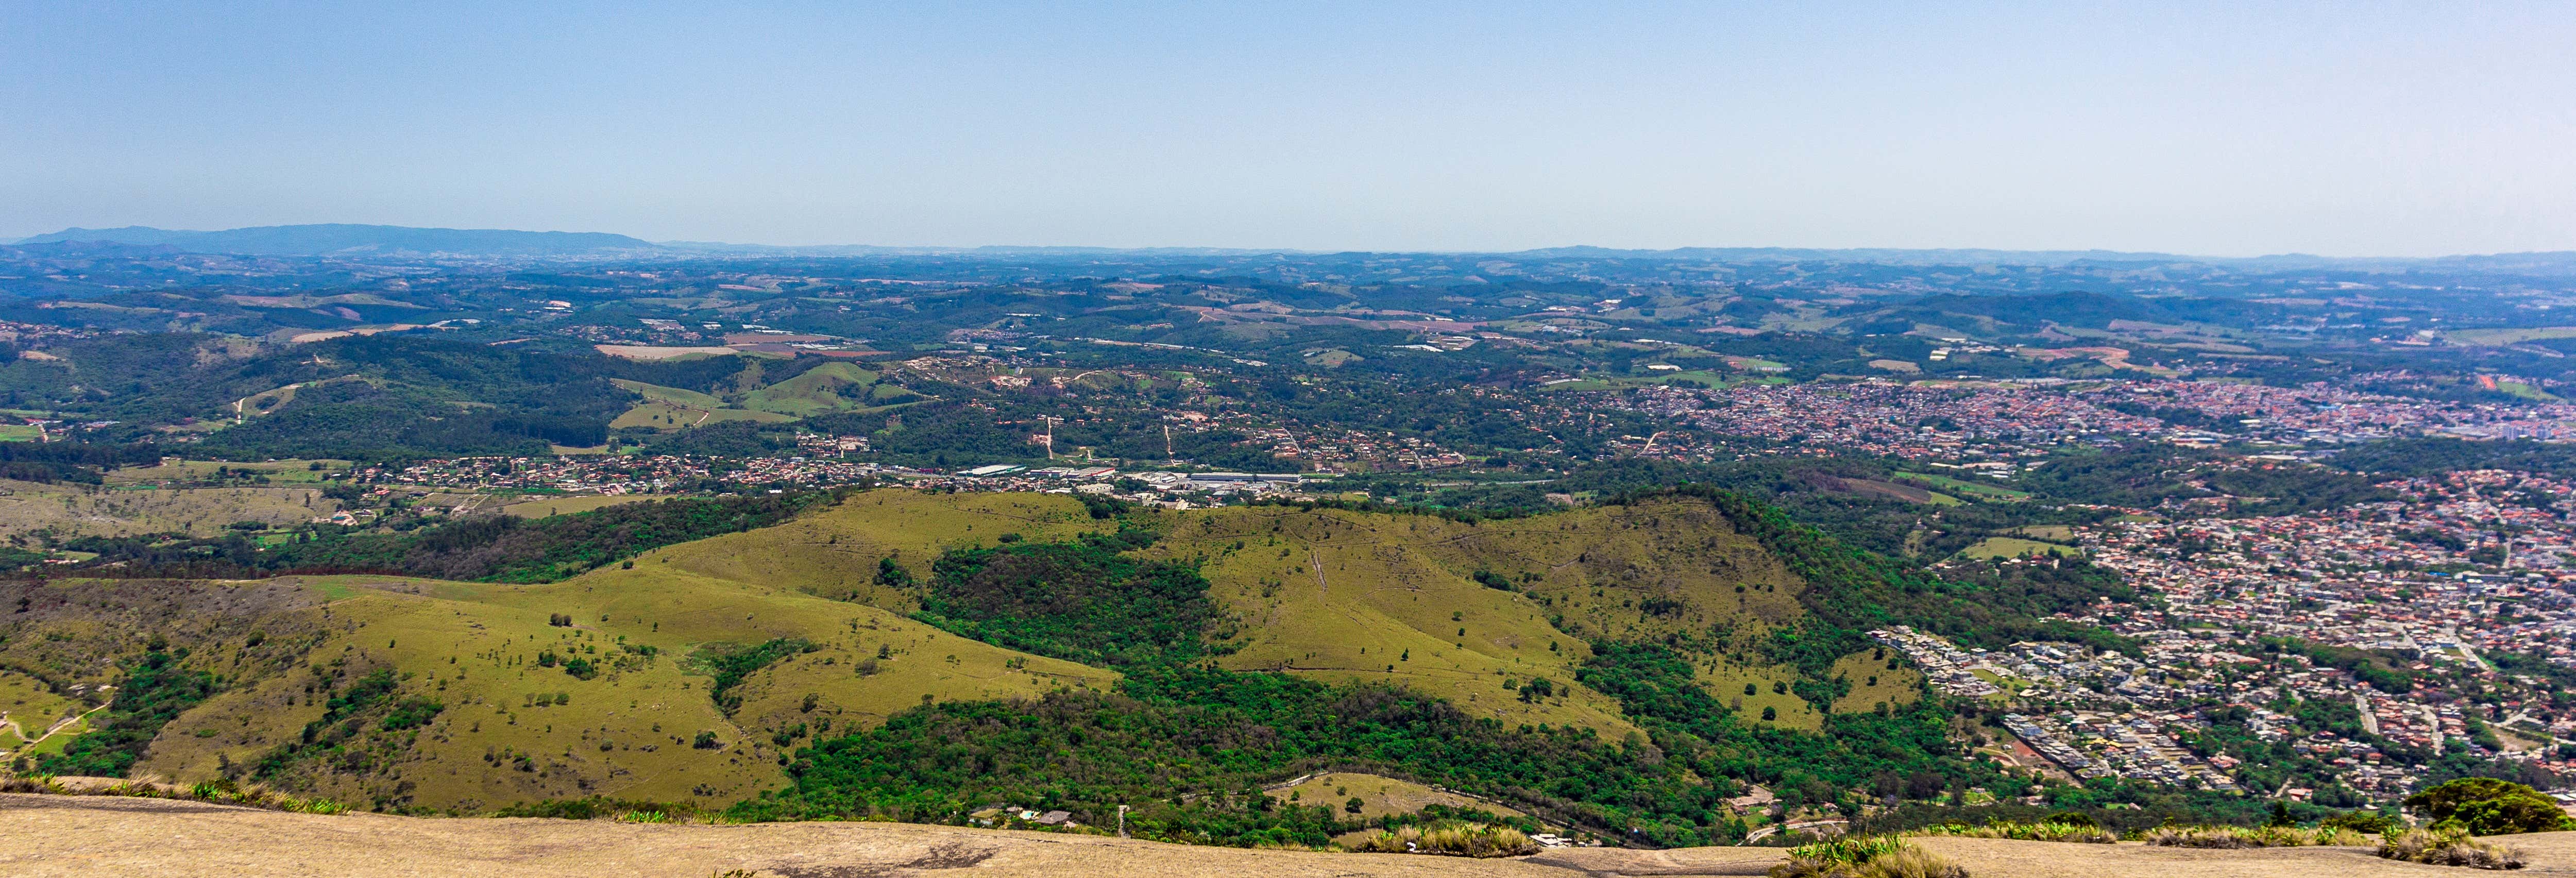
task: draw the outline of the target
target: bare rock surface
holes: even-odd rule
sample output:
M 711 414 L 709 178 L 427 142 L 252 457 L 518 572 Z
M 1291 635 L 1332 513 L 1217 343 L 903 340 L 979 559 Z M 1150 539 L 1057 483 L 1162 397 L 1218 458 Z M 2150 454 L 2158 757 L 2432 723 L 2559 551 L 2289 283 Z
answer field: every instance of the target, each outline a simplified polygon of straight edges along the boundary
M 364 814 L 317 816 L 177 800 L 99 796 L 0 794 L 0 873 L 12 876 L 107 875 L 206 876 L 475 876 L 498 875 L 669 876 L 701 878 L 740 869 L 762 878 L 1002 878 L 1006 876 L 1280 876 L 1284 878 L 1438 878 L 1444 876 L 1583 878 L 1761 875 L 1785 855 L 1773 848 L 1702 848 L 1671 850 L 1560 849 L 1521 859 L 1477 860 L 1429 856 L 1288 852 L 1188 846 L 1091 836 L 884 823 L 798 823 L 734 826 L 668 825 L 536 819 L 420 818 Z M 2363 878 L 2448 875 L 2465 878 L 2488 872 L 2382 861 L 2365 848 L 2312 848 L 2227 851 L 1925 837 L 1915 842 L 1962 865 L 1976 878 Z M 2500 839 L 2527 852 L 2530 868 L 2507 874 L 2576 876 L 2576 833 L 2548 833 Z

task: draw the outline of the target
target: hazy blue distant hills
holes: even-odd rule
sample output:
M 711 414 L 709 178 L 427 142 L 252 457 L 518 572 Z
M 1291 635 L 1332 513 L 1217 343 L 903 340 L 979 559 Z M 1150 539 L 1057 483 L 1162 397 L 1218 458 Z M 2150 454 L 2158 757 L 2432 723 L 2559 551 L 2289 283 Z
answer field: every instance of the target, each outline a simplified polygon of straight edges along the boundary
M 2246 257 L 2217 257 L 2148 252 L 2097 250 L 1901 249 L 1891 248 L 1689 248 L 1645 250 L 1574 246 L 1494 254 L 1506 258 L 1672 260 L 1730 263 L 1794 262 L 1827 262 L 1925 266 L 1997 264 L 2053 267 L 2076 266 L 2110 267 L 2188 264 L 2220 266 L 2253 271 L 2370 270 L 2437 269 L 2463 271 L 2544 274 L 2576 274 L 2576 251 L 2564 251 L 2432 257 L 2333 257 L 2293 254 Z
M 672 251 L 725 255 L 830 257 L 835 256 L 917 256 L 1026 258 L 1141 257 L 1228 257 L 1311 252 L 1277 248 L 1249 248 L 1164 247 L 1130 248 L 1075 246 L 993 245 L 972 246 L 794 245 L 770 245 L 691 241 L 662 241 L 655 244 Z
M 1586 259 L 1641 259 L 1722 262 L 1834 262 L 1921 265 L 2000 264 L 2056 266 L 2084 262 L 2134 263 L 2208 262 L 2205 258 L 2169 254 L 2094 250 L 2066 251 L 2034 251 L 1979 249 L 1817 248 L 1746 247 L 1735 248 L 1695 247 L 1659 250 L 1624 249 L 1589 246 L 1572 246 L 1519 251 L 1495 255 L 1527 258 Z
M 1524 262 L 1582 262 L 1596 260 L 1737 264 L 1822 263 L 1933 266 L 2005 265 L 2121 271 L 2192 265 L 2260 273 L 2291 271 L 2439 271 L 2576 277 L 2576 251 L 2409 258 L 2324 257 L 2300 254 L 2224 257 L 2104 250 L 1698 247 L 1655 250 L 1573 246 L 1502 252 L 1306 251 L 1282 248 L 995 246 L 960 247 L 847 245 L 791 246 L 685 241 L 654 242 L 612 233 L 429 228 L 346 224 L 312 224 L 195 231 L 134 226 L 111 229 L 73 228 L 5 243 L 20 245 L 115 245 L 164 248 L 190 253 L 262 256 L 426 256 L 707 258 L 711 257 L 916 258 L 955 260 L 1135 261 L 1139 264 L 1202 260 L 1326 260 L 1475 257 Z
M 170 230 L 136 226 L 112 229 L 74 228 L 24 239 L 15 243 L 92 242 L 165 246 L 189 252 L 264 255 L 298 255 L 435 254 L 527 256 L 573 255 L 611 251 L 660 249 L 653 244 L 630 236 L 592 232 L 545 232 L 486 229 L 456 229 L 347 224 L 312 224 L 242 228 L 218 231 Z

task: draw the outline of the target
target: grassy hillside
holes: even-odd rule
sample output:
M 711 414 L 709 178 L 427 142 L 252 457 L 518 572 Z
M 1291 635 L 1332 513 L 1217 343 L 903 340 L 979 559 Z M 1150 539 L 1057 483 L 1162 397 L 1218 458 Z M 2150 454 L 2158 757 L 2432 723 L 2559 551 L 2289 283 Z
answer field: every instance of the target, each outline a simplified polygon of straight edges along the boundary
M 63 538 L 176 532 L 199 536 L 216 536 L 238 521 L 256 521 L 271 525 L 297 524 L 339 510 L 340 504 L 312 487 L 241 487 L 162 489 L 143 487 L 96 487 L 65 483 L 47 484 L 0 480 L 0 537 L 23 536 L 42 530 Z
M 881 382 L 881 376 L 854 363 L 835 361 L 819 364 L 771 384 L 760 385 L 761 369 L 746 370 L 735 384 L 739 391 L 718 387 L 716 394 L 621 379 L 612 382 L 644 398 L 610 423 L 612 428 L 642 427 L 668 431 L 729 422 L 782 423 L 820 414 L 855 410 L 915 398 L 899 386 Z
M 133 654 L 136 631 L 157 631 L 190 652 L 188 663 L 228 680 L 222 691 L 163 728 L 136 770 L 181 779 L 228 774 L 369 805 L 475 810 L 553 798 L 597 795 L 724 804 L 776 783 L 780 753 L 796 738 L 874 723 L 930 699 L 988 699 L 1108 685 L 1115 674 L 992 648 L 874 608 L 684 573 L 649 555 L 637 565 L 548 585 L 521 587 L 376 577 L 291 577 L 241 584 L 87 580 L 8 586 L 36 607 L 0 647 L 0 659 L 63 688 L 116 679 L 89 656 Z M 371 726 L 270 772 L 257 767 L 327 712 L 329 702 L 378 669 L 394 674 L 398 695 L 437 702 L 435 718 L 395 739 L 383 733 L 381 716 L 360 716 Z M 765 644 L 783 638 L 812 644 L 749 674 L 724 694 L 740 701 L 730 714 L 719 706 L 704 659 L 712 646 Z M 571 672 L 573 658 L 591 666 L 587 677 Z
M 619 387 L 638 393 L 648 402 L 665 403 L 684 408 L 711 409 L 724 407 L 725 401 L 711 394 L 623 379 L 613 379 L 612 383 Z
M 867 405 L 877 387 L 878 375 L 849 362 L 831 362 L 812 368 L 792 378 L 746 393 L 742 401 L 744 408 L 801 417 L 827 412 L 860 408 Z
M 136 771 L 193 779 L 227 773 L 260 780 L 253 766 L 325 714 L 333 696 L 379 668 L 395 673 L 400 695 L 436 700 L 444 709 L 398 744 L 361 735 L 338 746 L 389 751 L 362 771 L 333 770 L 304 758 L 265 780 L 362 804 L 472 810 L 590 794 L 723 805 L 778 782 L 780 753 L 811 736 L 873 724 L 930 700 L 979 700 L 1109 686 L 1116 673 L 1003 650 L 909 620 L 901 600 L 883 600 L 892 610 L 852 602 L 846 583 L 865 583 L 883 557 L 906 551 L 924 567 L 942 550 L 1011 532 L 1056 539 L 1101 526 L 1070 499 L 881 491 L 787 525 L 671 547 L 555 584 L 516 586 L 384 577 L 284 577 L 256 582 L 68 581 L 0 585 L 8 602 L 27 597 L 33 610 L 0 627 L 0 665 L 43 675 L 41 713 L 60 715 L 54 691 L 115 682 L 115 661 L 139 654 L 141 637 L 156 633 L 194 653 L 187 663 L 230 680 L 223 690 L 164 729 Z M 724 694 L 740 702 L 729 717 L 708 690 L 714 678 L 698 658 L 712 646 L 764 644 L 785 638 L 815 645 L 749 674 Z M 587 680 L 561 669 L 574 656 L 599 669 Z M 695 748 L 700 732 L 714 732 L 719 747 Z M 558 667 L 537 664 L 550 651 Z
M 1796 579 L 1751 540 L 1735 535 L 1703 501 L 1679 501 L 1574 510 L 1558 515 L 1472 525 L 1426 516 L 1285 507 L 1239 507 L 1138 516 L 1166 534 L 1149 554 L 1204 560 L 1211 597 L 1243 632 L 1219 664 L 1236 670 L 1276 670 L 1329 682 L 1389 682 L 1449 700 L 1470 714 L 1508 721 L 1589 727 L 1614 738 L 1632 730 L 1615 703 L 1571 681 L 1597 636 L 1643 639 L 1729 626 L 1747 643 L 1800 616 Z M 921 608 L 916 593 L 877 582 L 878 564 L 888 558 L 921 576 L 943 551 L 963 546 L 996 544 L 1006 534 L 1044 543 L 1103 528 L 1079 503 L 1060 495 L 933 494 L 888 490 L 869 492 L 789 524 L 671 547 L 662 552 L 678 570 L 742 582 L 771 582 L 906 614 Z M 1524 702 L 1517 691 L 1537 677 L 1549 678 L 1556 695 Z M 1794 675 L 1747 654 L 1745 666 L 1782 680 Z M 1479 571 L 1517 581 L 1510 591 L 1474 579 Z
M 1614 737 L 1633 731 L 1614 702 L 1572 682 L 1594 638 L 1651 639 L 1720 627 L 1754 633 L 1798 618 L 1797 581 L 1751 541 L 1734 535 L 1704 502 L 1679 501 L 1628 507 L 1593 507 L 1544 516 L 1471 525 L 1428 516 L 1268 507 L 1222 509 L 1180 516 L 1159 551 L 1205 557 L 1214 596 L 1246 625 L 1241 650 L 1223 660 L 1229 668 L 1275 670 L 1336 682 L 1385 681 L 1445 698 L 1469 713 L 1514 723 L 1578 724 Z M 1523 700 L 1517 690 L 1540 676 L 1550 680 L 1554 696 Z M 1480 583 L 1478 573 L 1508 588 Z
M 1138 811 L 1139 825 L 1168 838 L 1234 843 L 1311 841 L 1358 825 L 1311 806 L 1269 812 L 1234 791 L 1317 771 L 1371 771 L 1502 799 L 1551 821 L 1595 828 L 1648 824 L 1666 842 L 1740 836 L 1716 802 L 1743 781 L 1854 791 L 1885 772 L 1958 774 L 1961 781 L 1999 782 L 1940 743 L 1947 715 L 1919 705 L 1922 679 L 1854 640 L 1853 628 L 1888 610 L 1891 571 L 1720 495 L 1667 494 L 1501 522 L 1283 505 L 1130 514 L 1107 520 L 1066 495 L 934 494 L 882 488 L 819 501 L 785 523 L 565 566 L 529 585 L 369 576 L 289 577 L 237 582 L 102 580 L 0 583 L 0 602 L 25 601 L 26 612 L 0 618 L 0 663 L 77 702 L 153 662 L 213 675 L 215 691 L 128 746 L 134 771 L 192 780 L 223 774 L 376 807 L 476 811 L 550 799 L 686 800 L 713 808 L 789 787 L 745 816 L 835 815 L 954 821 L 993 798 L 1079 810 L 1222 791 L 1224 796 Z M 495 541 L 578 529 L 570 516 L 492 531 Z M 427 531 L 421 545 L 472 556 L 476 548 Z M 1922 597 L 1928 625 L 1966 612 Z

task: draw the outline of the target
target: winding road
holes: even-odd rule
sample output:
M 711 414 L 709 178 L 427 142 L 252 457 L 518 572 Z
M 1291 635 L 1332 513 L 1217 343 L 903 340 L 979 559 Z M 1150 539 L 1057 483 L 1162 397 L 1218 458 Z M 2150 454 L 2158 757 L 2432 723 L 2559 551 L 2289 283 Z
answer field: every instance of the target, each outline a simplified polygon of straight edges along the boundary
M 4 712 L 0 712 L 0 727 L 5 727 L 24 742 L 19 749 L 31 748 L 49 738 L 64 728 L 82 720 L 95 713 L 106 709 L 112 701 L 107 704 L 102 704 L 82 713 L 60 719 L 47 728 L 44 733 L 30 739 L 21 724 L 11 718 Z M 0 758 L 5 758 L 14 754 L 17 750 L 0 751 Z

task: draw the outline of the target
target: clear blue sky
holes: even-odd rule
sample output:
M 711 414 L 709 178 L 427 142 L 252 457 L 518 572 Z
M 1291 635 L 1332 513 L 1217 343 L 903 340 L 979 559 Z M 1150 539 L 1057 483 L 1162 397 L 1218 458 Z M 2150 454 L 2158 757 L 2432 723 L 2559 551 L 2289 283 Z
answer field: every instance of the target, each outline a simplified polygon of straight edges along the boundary
M 2576 4 L 1600 4 L 782 4 L 318 3 L 0 2 L 0 237 L 126 223 L 186 228 L 326 222 L 612 231 L 652 238 L 778 243 L 1171 245 L 1391 249 L 1507 249 L 1552 245 L 2101 248 L 2220 254 L 2408 255 L 2576 248 Z

